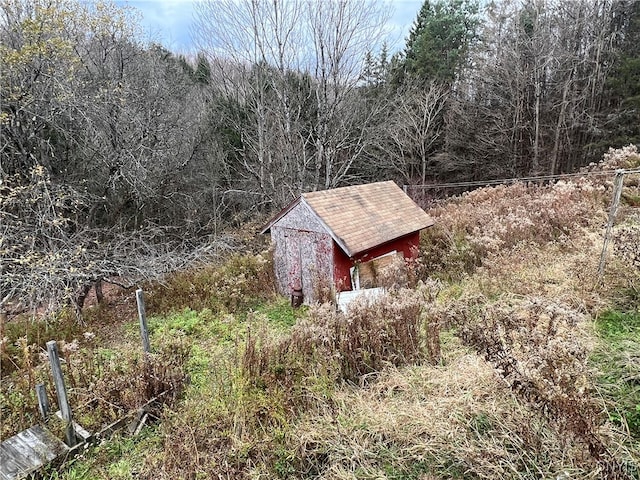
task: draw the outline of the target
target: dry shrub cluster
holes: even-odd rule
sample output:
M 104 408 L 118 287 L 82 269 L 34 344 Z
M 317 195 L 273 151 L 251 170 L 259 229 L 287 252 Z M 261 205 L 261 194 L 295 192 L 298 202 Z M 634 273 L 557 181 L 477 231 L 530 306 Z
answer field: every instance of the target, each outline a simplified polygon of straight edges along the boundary
M 615 170 L 619 169 L 630 170 L 634 170 L 640 168 L 640 154 L 636 145 L 630 145 L 620 149 L 610 149 L 608 153 L 604 155 L 603 161 L 596 165 L 590 165 L 586 170 Z M 624 177 L 623 188 L 621 194 L 621 205 L 624 211 L 618 212 L 617 219 L 618 222 L 622 221 L 628 212 L 635 208 L 640 207 L 640 173 L 627 173 Z M 612 185 L 611 177 L 600 177 L 601 183 L 608 187 Z M 623 207 L 632 207 L 630 210 Z
M 503 299 L 494 303 L 488 302 L 486 298 L 479 297 L 472 301 L 459 302 L 453 314 L 459 323 L 459 334 L 465 343 L 473 347 L 492 365 L 516 395 L 545 416 L 562 434 L 570 436 L 583 444 L 604 478 L 629 478 L 623 467 L 601 439 L 599 429 L 604 422 L 600 405 L 593 400 L 587 366 L 587 348 L 581 340 L 579 332 L 584 323 L 581 315 L 570 307 L 542 299 L 528 299 L 521 301 Z
M 608 152 L 603 155 L 603 159 L 601 162 L 593 163 L 584 168 L 583 171 L 596 171 L 622 169 L 631 169 L 640 167 L 640 154 L 638 151 L 638 145 L 631 144 L 621 148 L 609 148 Z
M 568 181 L 561 181 L 548 185 L 518 183 L 511 185 L 481 188 L 464 194 L 428 211 L 436 220 L 435 226 L 425 231 L 421 240 L 422 255 L 420 262 L 422 277 L 437 271 L 450 278 L 458 278 L 491 260 L 497 254 L 503 255 L 510 250 L 521 245 L 528 247 L 554 242 L 568 247 L 567 239 L 584 227 L 602 225 L 606 220 L 606 214 L 610 201 L 613 183 L 612 175 L 591 175 Z M 636 146 L 631 145 L 620 149 L 611 149 L 600 162 L 584 169 L 585 173 L 637 168 L 640 164 L 640 155 Z M 623 205 L 640 206 L 640 174 L 625 176 L 625 186 L 623 190 Z M 618 221 L 625 216 L 618 214 Z
M 427 357 L 436 362 L 439 357 L 439 330 L 436 317 L 423 314 L 423 305 L 433 299 L 439 286 L 435 284 L 421 285 L 416 289 L 399 289 L 373 300 L 362 297 L 350 304 L 348 316 L 338 311 L 330 304 L 317 305 L 310 308 L 308 315 L 294 326 L 289 335 L 276 341 L 269 340 L 264 329 L 248 336 L 243 362 L 243 369 L 251 379 L 260 379 L 269 383 L 276 382 L 292 383 L 301 372 L 307 375 L 326 375 L 334 381 L 346 380 L 355 381 L 366 375 L 377 372 L 390 365 L 404 365 L 418 363 Z
M 130 412 L 140 407 L 152 399 L 161 396 L 162 403 L 170 403 L 179 397 L 187 379 L 185 372 L 185 366 L 189 356 L 189 348 L 182 342 L 173 344 L 162 351 L 154 353 L 141 357 L 130 357 L 115 367 L 112 375 L 101 375 L 90 386 L 90 394 L 97 402 L 105 402 L 118 407 L 124 412 Z
M 422 267 L 426 273 L 437 271 L 453 277 L 468 273 L 494 255 L 502 254 L 520 244 L 539 245 L 554 241 L 562 241 L 578 229 L 602 220 L 595 212 L 602 211 L 601 187 L 596 187 L 588 181 L 561 182 L 550 185 L 527 185 L 520 183 L 514 185 L 482 188 L 465 194 L 443 206 L 435 207 L 429 212 L 436 220 L 435 226 L 427 230 L 421 239 L 422 255 Z
M 452 339 L 446 346 L 447 365 L 394 368 L 387 369 L 365 388 L 343 388 L 334 395 L 332 404 L 303 420 L 288 440 L 289 448 L 295 452 L 295 478 L 343 479 L 362 478 L 404 478 L 408 479 L 465 478 L 492 479 L 570 478 L 599 479 L 599 473 L 589 459 L 580 459 L 579 448 L 570 438 L 565 438 L 550 428 L 542 416 L 521 404 L 485 361 L 461 347 Z
M 459 289 L 464 291 L 467 295 L 482 294 L 490 298 L 494 298 L 508 292 L 515 295 L 552 298 L 565 303 L 581 311 L 595 312 L 605 304 L 602 291 L 597 288 L 597 270 L 600 250 L 602 245 L 600 235 L 586 235 L 578 239 L 574 238 L 570 240 L 571 250 L 567 251 L 567 246 L 555 244 L 540 247 L 520 245 L 513 248 L 507 253 L 486 260 L 484 264 L 476 269 L 475 273 L 460 283 Z
M 235 255 L 228 259 L 221 265 L 208 265 L 201 268 L 182 271 L 171 275 L 164 284 L 150 284 L 147 302 L 149 311 L 155 313 L 178 311 L 188 308 L 194 310 L 209 309 L 215 313 L 246 310 L 256 304 L 273 296 L 275 292 L 275 280 L 273 272 L 272 251 L 254 255 Z
M 611 263 L 616 271 L 616 277 L 625 282 L 625 288 L 619 291 L 624 295 L 617 300 L 620 305 L 626 304 L 629 308 L 637 310 L 640 299 L 640 217 L 633 219 L 629 219 L 622 225 L 614 229 L 613 240 L 613 246 L 616 258 Z M 619 264 L 615 266 L 615 260 L 620 260 Z
M 616 229 L 613 242 L 616 254 L 621 256 L 627 263 L 627 265 L 638 271 L 640 274 L 640 223 L 634 224 L 629 223 L 629 224 L 622 225 Z
M 161 394 L 164 402 L 171 402 L 179 395 L 186 380 L 184 367 L 188 354 L 188 346 L 178 341 L 172 342 L 160 351 L 143 357 L 139 352 L 124 352 L 100 348 L 93 332 L 85 332 L 80 339 L 57 342 L 62 360 L 62 367 L 69 398 L 76 421 L 89 430 L 96 431 Z M 21 355 L 13 360 L 19 363 L 13 375 L 4 377 L 0 393 L 3 409 L 1 438 L 6 438 L 41 421 L 35 391 L 35 383 L 44 383 L 52 408 L 56 408 L 56 395 L 47 352 L 35 344 L 28 344 L 26 337 L 18 340 Z

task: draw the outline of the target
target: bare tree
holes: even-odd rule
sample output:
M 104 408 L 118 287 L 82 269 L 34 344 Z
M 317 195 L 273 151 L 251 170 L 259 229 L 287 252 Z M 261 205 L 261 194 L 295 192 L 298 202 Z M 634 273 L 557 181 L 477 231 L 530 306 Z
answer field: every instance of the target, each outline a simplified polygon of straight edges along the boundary
M 519 2 L 493 2 L 487 7 L 480 42 L 471 50 L 472 58 L 471 67 L 466 69 L 454 99 L 456 104 L 446 131 L 451 144 L 458 142 L 460 155 L 479 160 L 475 162 L 477 171 L 485 171 L 484 176 L 567 171 L 586 162 L 585 150 L 595 137 L 594 119 L 600 109 L 601 93 L 606 81 L 615 33 L 613 26 L 612 0 L 597 1 L 579 0 L 572 2 L 557 2 L 550 0 L 524 0 Z M 472 124 L 465 127 L 468 118 L 473 118 Z
M 234 107 L 220 108 L 225 122 L 230 123 L 241 140 L 235 147 L 238 158 L 235 168 L 237 177 L 242 183 L 236 187 L 245 189 L 250 193 L 259 193 L 268 202 L 282 203 L 297 190 L 304 187 L 305 154 L 308 150 L 309 132 L 300 128 L 301 118 L 306 112 L 303 106 L 311 92 L 304 90 L 304 81 L 299 76 L 305 48 L 301 28 L 302 2 L 257 1 L 245 0 L 240 2 L 230 1 L 205 0 L 196 4 L 197 16 L 195 34 L 199 46 L 210 58 L 212 66 L 213 86 Z
M 444 119 L 443 112 L 448 96 L 448 88 L 431 81 L 427 86 L 419 85 L 406 85 L 398 92 L 388 108 L 388 115 L 382 123 L 377 138 L 377 149 L 381 152 L 385 163 L 391 166 L 406 184 L 418 182 L 424 184 L 438 172 L 434 169 L 436 153 L 435 148 L 437 143 L 443 136 Z
M 363 145 L 369 138 L 364 132 L 370 117 L 369 111 L 363 105 L 357 91 L 366 52 L 380 42 L 385 16 L 377 3 L 366 1 L 339 1 L 317 2 L 298 0 L 284 2 L 276 0 L 202 0 L 197 7 L 196 34 L 200 48 L 211 57 L 217 86 L 238 108 L 230 118 L 240 137 L 238 163 L 247 182 L 247 189 L 261 193 L 267 202 L 282 205 L 303 190 L 332 187 L 346 179 L 355 161 L 362 155 Z
M 11 174 L 28 170 L 37 164 L 54 167 L 63 149 L 71 140 L 63 118 L 69 113 L 69 103 L 66 99 L 74 94 L 75 84 L 73 73 L 77 64 L 70 37 L 64 30 L 65 19 L 77 17 L 79 13 L 72 1 L 59 0 L 26 2 L 19 0 L 13 1 L 3 0 L 0 5 L 0 70 L 3 76 L 0 85 L 0 130 L 0 174 Z
M 32 168 L 28 179 L 21 175 L 7 176 L 0 189 L 0 311 L 7 309 L 17 312 L 36 312 L 39 308 L 45 314 L 65 305 L 73 306 L 80 317 L 88 289 L 94 285 L 98 286 L 104 281 L 127 287 L 135 285 L 144 280 L 159 279 L 171 271 L 205 261 L 230 248 L 232 244 L 229 239 L 221 236 L 208 242 L 190 241 L 182 236 L 179 229 L 151 227 L 123 233 L 114 229 L 90 229 L 82 221 L 92 202 L 91 196 L 69 187 L 54 183 L 42 165 Z
M 315 141 L 315 163 L 314 188 L 329 188 L 337 185 L 346 177 L 353 164 L 362 153 L 370 138 L 368 128 L 375 112 L 375 106 L 366 116 L 359 115 L 354 117 L 351 100 L 363 74 L 366 53 L 375 50 L 382 43 L 387 13 L 380 5 L 369 1 L 330 1 L 326 2 L 308 2 L 309 35 L 314 47 L 313 75 L 317 82 L 316 96 L 318 108 Z
M 218 175 L 215 155 L 203 152 L 205 100 L 201 87 L 170 52 L 158 46 L 144 47 L 136 38 L 127 13 L 111 5 L 78 3 L 72 0 L 17 0 L 0 3 L 0 65 L 3 80 L 0 84 L 0 310 L 9 303 L 18 309 L 54 308 L 68 301 L 81 307 L 89 284 L 103 280 L 118 281 L 117 276 L 137 280 L 161 275 L 173 267 L 186 264 L 209 238 L 184 239 L 210 219 L 209 210 Z

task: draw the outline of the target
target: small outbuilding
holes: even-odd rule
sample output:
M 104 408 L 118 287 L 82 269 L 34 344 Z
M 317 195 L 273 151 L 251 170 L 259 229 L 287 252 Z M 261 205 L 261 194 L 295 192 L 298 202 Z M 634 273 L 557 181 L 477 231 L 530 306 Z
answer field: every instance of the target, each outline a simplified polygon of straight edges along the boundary
M 408 260 L 416 257 L 419 247 L 419 231 L 433 225 L 433 219 L 417 205 L 392 181 L 382 182 L 304 193 L 275 216 L 265 227 L 261 233 L 270 231 L 274 248 L 274 268 L 279 290 L 285 296 L 302 293 L 305 304 L 339 292 L 377 286 L 365 272 L 375 273 L 374 265 L 382 265 L 395 258 Z

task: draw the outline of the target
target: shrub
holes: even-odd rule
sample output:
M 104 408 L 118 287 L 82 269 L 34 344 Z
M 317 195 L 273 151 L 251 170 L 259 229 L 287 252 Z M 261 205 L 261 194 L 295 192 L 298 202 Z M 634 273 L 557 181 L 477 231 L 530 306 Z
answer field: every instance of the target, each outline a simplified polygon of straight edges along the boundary
M 335 306 L 328 304 L 311 306 L 307 317 L 298 321 L 291 331 L 290 335 L 278 338 L 269 338 L 266 329 L 259 327 L 248 335 L 243 361 L 243 368 L 249 378 L 268 384 L 275 382 L 286 385 L 294 385 L 301 375 L 327 376 L 334 381 L 345 380 L 356 381 L 369 374 L 379 372 L 387 365 L 402 365 L 418 363 L 427 358 L 437 362 L 439 358 L 439 318 L 430 309 L 427 315 L 422 305 L 428 300 L 433 301 L 440 284 L 432 283 L 428 285 L 422 285 L 416 290 L 404 289 L 396 290 L 375 300 L 359 299 L 352 303 L 347 314 L 336 311 Z
M 455 314 L 458 319 L 459 333 L 464 342 L 476 349 L 496 370 L 518 396 L 541 412 L 562 432 L 572 436 L 583 443 L 592 459 L 599 465 L 605 478 L 626 478 L 623 467 L 608 449 L 598 434 L 598 429 L 603 421 L 599 407 L 588 393 L 592 388 L 587 369 L 587 349 L 575 336 L 583 317 L 570 307 L 541 299 L 520 301 L 505 299 L 492 304 L 482 297 L 478 297 L 474 302 L 461 303 Z
M 177 337 L 166 343 L 155 353 L 145 356 L 138 352 L 124 352 L 100 348 L 92 332 L 85 332 L 80 338 L 69 341 L 58 341 L 59 352 L 63 360 L 62 368 L 75 419 L 85 428 L 95 431 L 159 395 L 163 396 L 161 403 L 173 401 L 180 393 L 185 381 L 185 363 L 189 355 L 189 348 L 183 338 Z M 0 438 L 5 438 L 31 426 L 40 420 L 34 389 L 36 382 L 44 383 L 49 389 L 49 400 L 55 399 L 55 393 L 52 389 L 53 381 L 46 352 L 36 345 L 27 343 L 26 336 L 18 341 L 22 354 L 22 359 L 18 370 L 11 376 L 3 377 L 0 399 L 3 406 L 3 419 Z
M 620 255 L 627 263 L 628 267 L 640 273 L 640 224 L 626 224 L 618 227 L 615 231 L 613 239 L 614 247 L 616 254 Z
M 179 272 L 170 276 L 163 285 L 150 285 L 147 303 L 149 311 L 156 314 L 165 312 L 178 311 L 188 308 L 193 310 L 210 309 L 213 313 L 236 312 L 245 310 L 273 297 L 275 290 L 271 251 L 256 255 L 234 255 L 222 265 L 215 265 Z
M 586 181 L 574 182 L 560 181 L 552 185 L 526 185 L 521 183 L 483 188 L 466 193 L 442 206 L 436 207 L 429 212 L 436 220 L 435 226 L 426 231 L 421 238 L 421 267 L 424 275 L 435 273 L 455 279 L 483 264 L 485 259 L 505 252 L 521 244 L 543 244 L 553 241 L 561 241 L 582 228 L 605 219 L 599 192 L 603 191 Z
M 640 167 L 640 156 L 637 145 L 630 144 L 628 146 L 616 149 L 614 148 L 609 148 L 608 152 L 604 154 L 602 162 L 597 163 L 593 163 L 584 169 L 588 171 L 601 170 L 630 169 Z

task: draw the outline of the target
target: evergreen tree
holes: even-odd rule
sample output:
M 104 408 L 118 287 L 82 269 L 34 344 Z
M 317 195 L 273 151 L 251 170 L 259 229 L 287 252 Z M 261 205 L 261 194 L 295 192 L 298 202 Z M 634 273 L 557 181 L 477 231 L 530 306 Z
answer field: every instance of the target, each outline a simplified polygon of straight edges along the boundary
M 384 42 L 378 55 L 374 56 L 371 51 L 367 51 L 365 55 L 362 76 L 365 86 L 373 89 L 384 86 L 384 84 L 389 77 L 390 67 L 388 46 L 386 42 Z
M 606 116 L 604 146 L 623 146 L 632 143 L 640 143 L 640 2 L 633 1 L 631 2 L 620 2 L 617 16 L 623 24 L 618 26 L 620 29 L 620 39 L 619 51 L 612 71 L 607 82 L 608 92 L 608 107 L 605 111 Z
M 476 16 L 478 12 L 478 4 L 476 0 L 438 0 L 434 2 L 425 0 L 409 34 L 404 52 L 404 60 L 401 64 L 403 72 L 401 76 L 417 79 L 423 83 L 435 81 L 448 85 L 453 83 L 460 68 L 464 64 L 469 44 L 474 38 L 478 20 Z
M 364 64 L 362 75 L 362 79 L 367 87 L 373 86 L 376 84 L 375 73 L 375 62 L 374 57 L 370 50 L 365 53 Z
M 177 56 L 178 63 L 183 70 L 186 75 L 192 80 L 194 80 L 195 72 L 194 68 L 192 66 L 184 55 L 181 54 Z
M 205 55 L 200 52 L 197 57 L 197 63 L 194 75 L 196 81 L 202 84 L 206 85 L 210 84 L 211 78 L 211 67 Z

